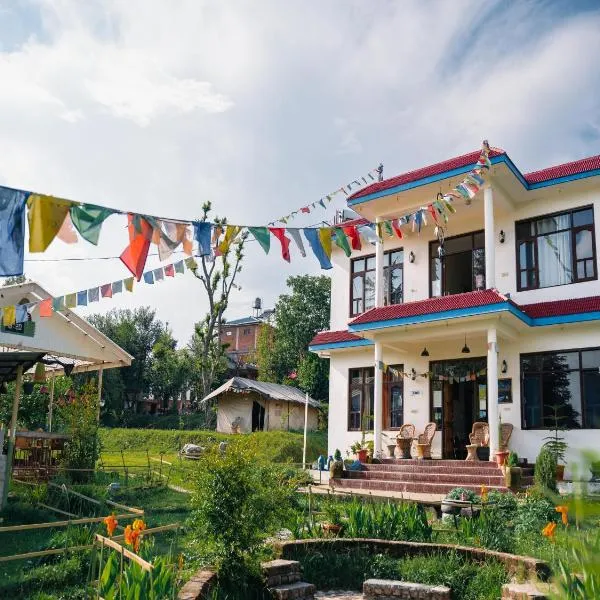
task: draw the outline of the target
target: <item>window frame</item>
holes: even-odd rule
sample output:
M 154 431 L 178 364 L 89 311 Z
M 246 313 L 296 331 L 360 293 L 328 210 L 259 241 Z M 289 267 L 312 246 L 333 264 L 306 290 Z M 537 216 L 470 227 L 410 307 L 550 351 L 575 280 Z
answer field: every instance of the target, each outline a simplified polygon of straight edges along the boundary
M 376 254 L 369 254 L 355 257 L 350 260 L 349 283 L 349 317 L 354 318 L 366 312 L 365 306 L 366 294 L 365 277 L 367 273 L 375 273 L 376 269 L 370 270 L 366 270 L 366 266 L 368 259 L 374 259 Z M 400 247 L 384 251 L 384 285 L 387 281 L 387 289 L 384 287 L 384 304 L 387 306 L 392 294 L 391 287 L 391 272 L 395 269 L 401 270 L 402 278 L 401 286 L 402 304 L 404 301 L 404 256 L 402 262 L 395 264 L 385 264 L 386 260 L 393 254 L 397 252 L 404 252 L 404 247 Z M 362 302 L 363 310 L 360 312 L 354 312 L 353 283 L 355 276 L 361 276 L 363 280 Z M 365 270 L 354 272 L 353 265 L 360 260 L 365 260 Z
M 404 372 L 404 366 L 401 364 L 389 365 L 387 370 L 383 375 L 383 401 L 384 423 L 383 429 L 391 431 L 395 431 L 400 429 L 404 423 L 404 413 L 405 399 L 404 378 L 401 374 L 395 377 L 391 371 L 391 369 L 397 370 L 400 374 Z M 392 406 L 392 389 L 395 387 L 400 387 L 402 400 L 400 410 L 400 425 L 392 426 L 393 415 Z
M 347 429 L 348 432 L 358 432 L 362 431 L 362 426 L 365 413 L 365 388 L 372 385 L 373 387 L 373 403 L 374 405 L 375 385 L 375 370 L 373 366 L 368 367 L 356 367 L 348 369 L 348 389 L 347 406 L 348 410 Z M 353 389 L 360 387 L 361 388 L 361 402 L 359 416 L 359 427 L 357 428 L 351 427 L 351 417 L 356 411 L 351 411 L 352 393 Z M 354 383 L 352 382 L 351 371 L 360 371 L 361 375 L 361 384 Z M 369 373 L 372 378 L 372 383 L 367 382 L 367 376 Z M 364 431 L 372 431 L 372 426 L 370 430 L 367 426 Z
M 515 258 L 517 291 L 526 291 L 556 287 L 598 280 L 597 258 L 595 232 L 595 214 L 593 205 L 586 205 L 580 207 L 539 215 L 535 217 L 520 220 L 515 222 Z M 571 266 L 574 281 L 562 284 L 540 287 L 538 247 L 537 238 L 565 231 L 570 232 Z M 537 234 L 537 222 L 549 218 L 557 217 L 568 214 L 571 223 L 568 228 L 545 234 Z M 576 234 L 585 230 L 590 231 L 592 240 L 592 257 L 587 259 L 577 259 L 576 250 Z M 533 247 L 534 266 L 530 268 L 521 268 L 519 248 L 521 243 L 531 243 Z M 593 260 L 593 276 L 581 278 L 577 277 L 577 265 L 579 261 Z M 592 224 L 573 226 L 573 215 L 584 210 L 592 210 Z M 518 237 L 518 226 L 535 223 L 535 233 L 523 238 Z M 521 273 L 533 271 L 534 279 L 534 285 L 525 287 L 521 285 Z
M 439 241 L 437 239 L 429 241 L 428 252 L 429 276 L 429 298 L 443 297 L 450 294 L 444 292 L 446 274 L 443 260 L 446 255 L 451 255 L 469 252 L 469 250 L 458 252 L 453 252 L 445 253 L 441 258 L 433 256 L 432 250 L 435 245 L 439 245 Z M 472 259 L 474 250 L 483 250 L 485 253 L 485 230 L 480 229 L 473 231 L 464 233 L 445 238 L 444 242 L 470 236 L 472 240 L 472 245 L 470 251 Z M 439 258 L 442 260 L 441 279 L 440 289 L 441 293 L 439 296 L 433 296 L 433 262 L 434 258 Z M 475 235 L 484 234 L 484 242 L 483 246 L 475 246 Z M 473 282 L 473 260 L 471 260 L 471 279 Z M 484 262 L 484 278 L 486 278 L 485 267 L 485 259 Z
M 553 427 L 548 427 L 543 425 L 543 374 L 549 371 L 540 371 L 530 372 L 534 375 L 540 376 L 539 384 L 540 408 L 542 417 L 541 421 L 542 425 L 536 427 L 530 426 L 526 426 L 525 419 L 525 373 L 523 370 L 523 360 L 532 357 L 542 357 L 550 355 L 554 355 L 578 352 L 578 369 L 569 369 L 568 373 L 575 372 L 579 372 L 579 387 L 581 403 L 581 427 L 569 429 L 574 431 L 589 430 L 600 430 L 600 427 L 590 427 L 587 423 L 587 412 L 586 399 L 584 395 L 584 379 L 583 374 L 586 372 L 598 372 L 598 368 L 589 367 L 583 368 L 583 362 L 582 353 L 590 351 L 600 351 L 600 346 L 593 346 L 591 347 L 584 347 L 546 351 L 523 353 L 519 354 L 519 358 L 521 405 L 521 426 L 522 430 L 535 431 L 551 431 Z

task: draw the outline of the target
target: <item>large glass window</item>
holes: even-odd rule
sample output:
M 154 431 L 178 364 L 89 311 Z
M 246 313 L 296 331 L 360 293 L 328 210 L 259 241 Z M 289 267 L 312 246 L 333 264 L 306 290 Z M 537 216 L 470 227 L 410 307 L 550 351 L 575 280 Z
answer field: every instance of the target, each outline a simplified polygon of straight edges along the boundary
M 446 239 L 440 251 L 440 243 L 436 241 L 430 243 L 430 277 L 431 297 L 468 292 L 476 290 L 485 289 L 485 239 L 483 231 L 479 231 Z
M 524 429 L 539 429 L 552 428 L 556 425 L 570 429 L 580 428 L 593 429 L 600 428 L 600 349 L 595 349 L 578 350 L 521 355 L 522 392 L 522 424 Z
M 350 369 L 349 374 L 349 409 L 348 430 L 352 431 L 369 430 L 373 430 L 374 398 L 374 367 L 366 368 Z
M 594 234 L 594 216 L 592 206 L 581 209 L 555 214 L 516 223 L 517 257 L 517 280 L 518 290 L 524 290 L 549 287 L 597 279 Z
M 388 367 L 384 375 L 383 404 L 384 414 L 386 415 L 385 424 L 385 428 L 392 429 L 397 429 L 401 427 L 403 423 L 403 411 L 404 407 L 403 398 L 403 365 L 393 365 Z
M 351 297 L 350 316 L 358 315 L 375 306 L 375 255 L 365 256 L 351 260 Z M 384 304 L 399 304 L 403 302 L 403 249 L 384 252 Z

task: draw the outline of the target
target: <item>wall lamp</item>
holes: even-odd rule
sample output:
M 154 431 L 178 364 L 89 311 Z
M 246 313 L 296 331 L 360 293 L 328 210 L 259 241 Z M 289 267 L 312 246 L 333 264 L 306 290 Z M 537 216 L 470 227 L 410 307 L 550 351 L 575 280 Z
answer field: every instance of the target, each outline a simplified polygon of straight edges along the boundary
M 506 374 L 508 370 L 508 366 L 506 360 L 503 360 L 501 364 L 501 372 L 504 374 Z
M 409 256 L 409 261 L 410 263 L 414 263 L 415 261 L 415 255 L 413 251 L 410 251 Z
M 505 241 L 505 234 L 504 230 L 500 230 L 499 235 L 499 241 L 502 245 Z

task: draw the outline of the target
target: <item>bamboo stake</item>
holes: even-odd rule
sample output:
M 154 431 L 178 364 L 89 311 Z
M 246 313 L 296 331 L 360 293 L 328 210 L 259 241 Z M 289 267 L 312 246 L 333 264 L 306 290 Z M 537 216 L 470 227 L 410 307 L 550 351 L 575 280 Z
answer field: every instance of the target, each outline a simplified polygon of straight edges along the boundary
M 10 526 L 0 527 L 0 534 L 5 533 L 32 530 L 50 528 L 57 528 L 74 525 L 81 525 L 85 524 L 98 523 L 103 521 L 105 517 L 100 517 L 83 518 L 72 520 L 68 520 L 52 522 L 48 522 L 33 524 L 16 525 Z M 115 515 L 115 519 L 124 519 L 136 516 L 135 514 L 121 514 Z
M 126 557 L 135 562 L 143 569 L 147 571 L 152 571 L 152 565 L 134 553 L 128 550 L 116 542 L 110 539 L 100 535 L 96 534 L 95 538 L 98 541 L 120 553 L 122 556 Z

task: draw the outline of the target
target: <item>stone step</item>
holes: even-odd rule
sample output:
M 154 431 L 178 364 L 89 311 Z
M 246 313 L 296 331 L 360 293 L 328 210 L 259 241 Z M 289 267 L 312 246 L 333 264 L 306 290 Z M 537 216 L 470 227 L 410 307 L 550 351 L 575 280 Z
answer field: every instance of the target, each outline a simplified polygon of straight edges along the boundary
M 477 474 L 457 474 L 446 472 L 400 472 L 362 471 L 348 471 L 345 476 L 349 479 L 360 479 L 411 482 L 449 483 L 457 486 L 465 484 L 491 486 L 489 485 L 504 486 L 504 476 L 497 472 L 493 475 L 476 473 Z
M 298 561 L 277 559 L 275 560 L 263 563 L 261 565 L 267 588 L 271 589 L 281 585 L 293 584 L 299 582 L 301 579 L 302 572 L 300 563 Z
M 495 462 L 482 460 L 476 461 L 472 461 L 448 459 L 433 459 L 429 460 L 389 458 L 383 458 L 379 464 L 365 464 L 364 466 L 370 468 L 393 467 L 418 467 L 424 469 L 430 468 L 435 469 L 441 467 L 449 467 L 469 469 L 500 469 Z M 527 464 L 519 466 L 525 471 L 533 473 L 534 464 Z
M 536 583 L 530 582 L 526 583 L 513 583 L 505 584 L 502 588 L 502 600 L 544 600 L 551 597 L 552 588 L 549 584 L 534 582 Z
M 309 600 L 313 600 L 316 589 L 315 585 L 305 582 L 298 582 L 282 585 L 272 588 L 269 590 L 273 598 L 277 600 L 298 600 L 302 599 Z
M 445 586 L 434 586 L 402 581 L 375 579 L 369 579 L 363 583 L 363 592 L 365 600 L 387 600 L 391 599 L 406 600 L 416 599 L 439 600 L 451 600 L 451 589 Z
M 456 487 L 463 487 L 478 494 L 481 492 L 481 485 L 464 484 L 458 485 L 455 483 L 435 483 L 419 481 L 410 482 L 392 481 L 380 479 L 371 480 L 363 479 L 331 479 L 330 484 L 335 488 L 351 490 L 360 490 L 370 492 L 381 491 L 386 492 L 409 493 L 435 494 L 437 495 L 446 494 Z M 487 485 L 488 491 L 495 491 L 506 492 L 509 490 L 503 485 Z

